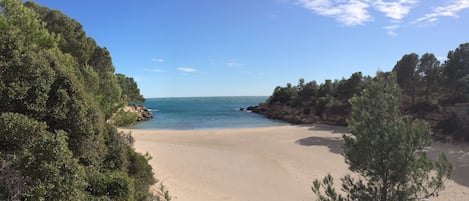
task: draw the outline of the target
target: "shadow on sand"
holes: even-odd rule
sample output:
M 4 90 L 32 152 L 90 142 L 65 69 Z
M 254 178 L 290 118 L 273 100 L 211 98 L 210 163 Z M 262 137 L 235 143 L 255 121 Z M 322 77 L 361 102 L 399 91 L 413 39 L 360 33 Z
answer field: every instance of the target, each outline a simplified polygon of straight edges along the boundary
M 337 134 L 337 133 L 342 135 L 343 134 L 348 133 L 348 128 L 344 126 L 338 126 L 322 124 L 316 124 L 312 125 L 311 127 L 311 125 L 307 127 L 310 127 L 309 130 L 314 131 L 327 131 L 331 132 L 335 134 Z
M 348 131 L 347 127 L 321 124 L 316 124 L 312 125 L 300 125 L 300 127 L 306 127 L 311 131 L 325 131 L 333 133 L 328 137 L 322 137 L 312 136 L 297 140 L 295 143 L 304 146 L 325 146 L 329 148 L 329 149 L 332 153 L 341 154 L 342 152 L 342 143 L 343 145 L 342 135 L 348 132 Z
M 445 154 L 447 158 L 452 164 L 453 168 L 452 175 L 450 179 L 463 186 L 469 187 L 469 145 L 465 144 L 461 145 L 457 145 L 438 142 L 434 142 L 432 146 L 427 153 L 429 157 L 436 160 L 442 151 Z M 347 127 L 334 126 L 315 124 L 316 125 L 302 126 L 305 127 L 309 127 L 308 129 L 312 131 L 329 131 L 333 133 L 330 137 L 321 137 L 313 136 L 300 139 L 294 143 L 304 146 L 324 146 L 328 147 L 331 152 L 338 154 L 342 154 L 342 144 L 343 146 L 342 134 L 346 133 L 348 132 Z
M 342 144 L 343 144 L 341 136 L 340 138 L 329 138 L 319 137 L 311 136 L 313 137 L 309 137 L 297 140 L 295 143 L 296 143 L 303 146 L 324 146 L 328 147 L 330 151 L 337 154 L 341 154 L 342 152 Z

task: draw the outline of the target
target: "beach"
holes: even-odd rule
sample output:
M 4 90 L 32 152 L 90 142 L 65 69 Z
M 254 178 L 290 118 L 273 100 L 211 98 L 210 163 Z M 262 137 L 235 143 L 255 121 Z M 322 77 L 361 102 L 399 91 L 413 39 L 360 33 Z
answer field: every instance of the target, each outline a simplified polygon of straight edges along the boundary
M 137 151 L 142 153 L 149 152 L 153 157 L 150 162 L 158 179 L 166 185 L 175 201 L 309 201 L 316 199 L 311 190 L 312 181 L 316 178 L 321 179 L 329 173 L 335 178 L 336 187 L 340 187 L 340 178 L 349 173 L 348 167 L 341 153 L 342 135 L 347 132 L 347 128 L 325 125 L 303 126 L 295 126 L 288 125 L 268 127 L 208 130 L 159 130 L 119 129 L 125 132 L 131 132 L 135 140 L 134 146 Z M 448 158 L 453 164 L 453 173 L 451 179 L 445 182 L 446 187 L 437 198 L 431 198 L 430 200 L 440 200 L 465 201 L 469 200 L 469 149 L 467 145 L 458 145 L 434 143 L 428 151 L 430 156 L 436 156 L 439 151 L 445 152 Z

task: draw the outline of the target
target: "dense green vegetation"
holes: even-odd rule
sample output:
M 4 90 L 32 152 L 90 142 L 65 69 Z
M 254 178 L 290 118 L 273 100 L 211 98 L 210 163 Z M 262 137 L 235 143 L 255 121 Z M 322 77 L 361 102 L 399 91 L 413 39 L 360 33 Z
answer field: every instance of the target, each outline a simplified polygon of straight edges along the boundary
M 0 0 L 0 200 L 148 200 L 155 199 L 148 188 L 156 182 L 151 167 L 148 163 L 150 156 L 137 153 L 131 146 L 133 141 L 129 135 L 119 133 L 115 127 L 105 122 L 120 108 L 130 102 L 140 102 L 144 101 L 134 80 L 123 75 L 115 74 L 110 54 L 105 48 L 99 47 L 93 39 L 88 37 L 78 22 L 57 11 L 42 7 L 34 3 L 15 0 Z
M 396 64 L 392 71 L 395 75 L 402 92 L 401 107 L 402 112 L 415 118 L 421 118 L 429 121 L 436 134 L 440 133 L 446 136 L 450 136 L 457 140 L 469 141 L 469 43 L 464 43 L 454 50 L 449 52 L 446 61 L 442 63 L 431 53 L 426 53 L 421 56 L 414 53 L 404 55 Z M 271 115 L 272 118 L 282 118 L 291 113 L 299 117 L 287 120 L 297 123 L 302 123 L 304 119 L 312 118 L 316 120 L 325 121 L 346 125 L 346 119 L 350 118 L 351 106 L 349 99 L 358 94 L 371 82 L 372 78 L 357 72 L 347 79 L 335 80 L 327 80 L 319 85 L 316 81 L 305 82 L 302 78 L 296 86 L 289 84 L 284 87 L 277 86 L 272 95 L 263 107 L 268 108 L 259 113 L 269 113 L 282 105 L 282 113 Z M 292 108 L 287 111 L 284 107 Z
M 351 117 L 349 123 L 350 135 L 344 135 L 344 156 L 350 170 L 357 174 L 353 176 L 348 175 L 341 179 L 343 194 L 337 193 L 333 186 L 333 179 L 330 175 L 325 177 L 322 181 L 314 180 L 312 190 L 317 196 L 317 200 L 324 201 L 368 201 L 419 200 L 437 195 L 444 186 L 443 180 L 449 177 L 451 173 L 451 165 L 442 154 L 437 162 L 429 160 L 423 150 L 431 144 L 429 124 L 421 120 L 413 120 L 408 117 L 402 117 L 400 110 L 400 89 L 393 74 L 387 74 L 379 73 L 375 79 L 366 86 L 361 95 L 351 99 Z

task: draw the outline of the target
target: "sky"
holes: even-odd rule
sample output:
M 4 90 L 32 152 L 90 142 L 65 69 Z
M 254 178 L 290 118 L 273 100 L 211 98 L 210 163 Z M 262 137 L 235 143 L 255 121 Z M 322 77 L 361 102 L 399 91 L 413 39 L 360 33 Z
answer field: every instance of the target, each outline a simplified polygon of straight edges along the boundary
M 235 96 L 270 96 L 276 86 L 283 86 L 287 83 L 296 84 L 300 78 L 322 82 L 326 79 L 335 79 L 348 78 L 353 72 L 361 72 L 365 75 L 374 75 L 378 71 L 389 71 L 404 54 L 415 53 L 421 55 L 428 52 L 433 53 L 443 62 L 448 52 L 469 41 L 469 0 L 133 0 L 82 0 L 78 1 L 34 0 L 38 4 L 59 10 L 82 24 L 87 35 L 95 39 L 100 46 L 105 47 L 110 51 L 117 72 L 133 77 L 146 98 L 164 97 Z

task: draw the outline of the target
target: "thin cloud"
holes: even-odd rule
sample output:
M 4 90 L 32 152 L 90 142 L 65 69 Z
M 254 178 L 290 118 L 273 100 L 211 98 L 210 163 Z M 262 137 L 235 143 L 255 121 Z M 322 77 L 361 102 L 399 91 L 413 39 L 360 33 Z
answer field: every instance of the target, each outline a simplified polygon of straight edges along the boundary
M 393 25 L 385 26 L 384 29 L 387 30 L 387 34 L 391 36 L 397 36 L 396 29 L 397 29 L 401 26 L 398 24 L 391 24 Z
M 160 69 L 151 69 L 152 72 L 159 73 L 166 72 L 164 70 Z
M 279 18 L 280 16 L 276 14 L 270 14 L 266 16 L 268 17 L 267 18 L 274 20 Z
M 460 17 L 456 14 L 460 11 L 469 8 L 469 0 L 456 0 L 451 2 L 451 4 L 444 6 L 440 6 L 433 9 L 433 12 L 427 14 L 423 17 L 420 18 L 415 21 L 417 22 L 425 22 L 430 23 L 435 22 L 437 21 L 439 17 Z
M 246 64 L 235 62 L 228 62 L 224 64 L 228 67 L 240 67 L 245 65 Z
M 373 21 L 373 17 L 370 13 L 373 9 L 383 14 L 390 19 L 391 25 L 385 26 L 384 28 L 390 36 L 397 36 L 396 30 L 400 28 L 401 20 L 405 18 L 416 5 L 418 4 L 419 0 L 396 0 L 392 1 L 380 0 L 297 0 L 297 3 L 303 7 L 310 10 L 319 15 L 332 17 L 344 25 L 349 26 L 362 25 L 369 21 Z
M 364 24 L 366 22 L 374 20 L 368 11 L 372 8 L 384 14 L 395 22 L 399 21 L 409 14 L 410 10 L 418 3 L 418 0 L 405 0 L 389 1 L 377 0 L 373 1 L 369 0 L 341 0 L 343 1 L 335 0 L 298 0 L 298 2 L 301 6 L 314 12 L 319 15 L 328 16 L 336 18 L 337 20 L 345 25 L 351 26 Z
M 418 3 L 418 0 L 402 0 L 391 2 L 386 2 L 382 0 L 377 0 L 379 1 L 374 2 L 374 7 L 379 11 L 383 13 L 388 17 L 392 19 L 392 20 L 399 21 L 409 14 L 410 10 Z
M 367 10 L 370 6 L 366 0 L 349 0 L 345 1 L 327 0 L 298 0 L 298 3 L 303 7 L 310 10 L 319 15 L 328 16 L 333 17 L 341 23 L 348 26 L 361 25 L 368 21 L 374 20 Z
M 190 73 L 197 72 L 197 70 L 193 68 L 180 67 L 176 69 L 183 72 Z
M 371 14 L 373 10 L 383 14 L 390 19 L 390 25 L 388 25 L 383 27 L 390 36 L 397 36 L 397 30 L 401 28 L 400 24 L 401 24 L 404 18 L 410 14 L 412 9 L 418 6 L 418 5 L 421 0 L 294 0 L 296 4 L 306 9 L 313 11 L 315 14 L 334 18 L 343 25 L 350 26 L 362 25 L 374 19 Z M 411 22 L 411 24 L 424 23 L 435 23 L 441 17 L 453 17 L 458 18 L 458 12 L 469 8 L 469 0 L 452 0 L 446 5 L 433 8 L 431 12 L 418 19 Z
M 154 58 L 150 60 L 152 60 L 152 61 L 161 63 L 165 61 L 162 59 L 158 59 Z

